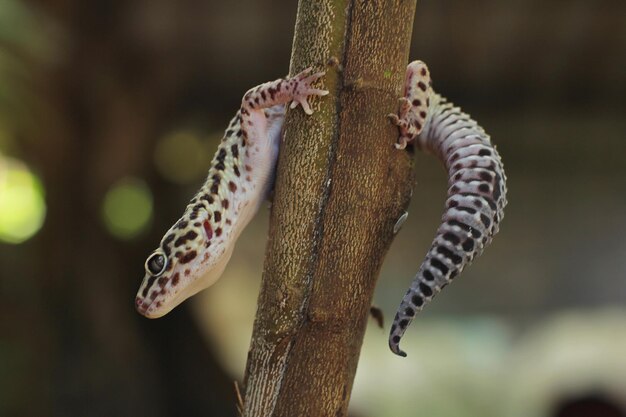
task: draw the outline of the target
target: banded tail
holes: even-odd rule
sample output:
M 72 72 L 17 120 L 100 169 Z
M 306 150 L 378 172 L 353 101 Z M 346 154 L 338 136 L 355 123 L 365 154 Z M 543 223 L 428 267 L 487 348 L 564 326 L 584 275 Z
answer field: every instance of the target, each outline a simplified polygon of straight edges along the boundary
M 468 115 L 432 90 L 428 69 L 422 61 L 415 61 L 408 66 L 405 91 L 406 98 L 401 99 L 400 116 L 390 115 L 391 119 L 400 127 L 401 135 L 397 146 L 400 150 L 412 141 L 419 149 L 433 154 L 443 163 L 448 175 L 448 195 L 441 223 L 430 248 L 396 313 L 389 337 L 389 347 L 396 355 L 407 356 L 399 347 L 401 338 L 418 311 L 456 277 L 482 252 L 498 231 L 506 201 L 506 177 L 500 156 L 485 131 Z

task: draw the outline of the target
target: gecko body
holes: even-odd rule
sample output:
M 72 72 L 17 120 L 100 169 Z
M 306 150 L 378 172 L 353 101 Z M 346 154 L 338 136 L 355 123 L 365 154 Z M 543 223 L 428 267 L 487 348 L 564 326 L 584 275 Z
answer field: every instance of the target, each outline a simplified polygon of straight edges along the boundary
M 438 293 L 456 277 L 482 252 L 498 231 L 506 201 L 506 178 L 500 156 L 485 131 L 469 116 L 432 90 L 429 70 L 422 61 L 414 61 L 408 66 L 405 85 L 405 96 L 401 100 L 399 115 L 389 115 L 401 132 L 396 148 L 403 149 L 409 143 L 414 143 L 419 149 L 432 154 L 442 162 L 448 174 L 448 194 L 441 223 L 430 248 L 396 313 L 389 337 L 389 345 L 392 351 L 401 356 L 407 356 L 399 347 L 400 340 L 416 314 Z
M 307 100 L 311 96 L 323 96 L 329 92 L 310 86 L 324 74 L 305 71 L 292 78 L 281 79 L 255 87 L 245 94 L 240 109 L 231 121 L 212 161 L 206 182 L 187 206 L 183 215 L 165 234 L 159 246 L 146 260 L 144 278 L 136 297 L 136 309 L 145 316 L 153 319 L 162 316 L 186 299 L 214 283 L 220 276 L 229 260 L 237 238 L 256 212 L 272 186 L 286 105 L 290 101 L 292 108 L 300 104 L 307 115 L 312 113 Z M 396 147 L 403 150 L 410 142 L 441 160 L 448 173 L 448 196 L 444 213 L 432 245 L 400 305 L 390 332 L 389 343 L 391 350 L 398 355 L 407 356 L 398 346 L 401 338 L 418 311 L 480 254 L 498 230 L 506 200 L 505 176 L 501 160 L 489 137 L 475 121 L 432 90 L 428 69 L 422 61 L 414 61 L 407 68 L 404 96 L 401 100 L 398 114 L 390 115 L 391 120 L 399 127 L 400 135 Z
M 230 123 L 212 161 L 206 182 L 187 206 L 182 217 L 166 232 L 159 246 L 145 261 L 145 275 L 136 297 L 135 304 L 139 313 L 149 318 L 161 317 L 187 298 L 208 287 L 218 280 L 231 256 L 236 240 L 267 197 L 272 185 L 280 141 L 281 130 L 288 101 L 293 108 L 299 104 L 308 115 L 312 113 L 307 98 L 312 95 L 323 96 L 328 91 L 312 88 L 311 84 L 321 77 L 323 73 L 311 74 L 310 68 L 291 78 L 281 79 L 258 86 L 248 91 L 243 97 L 241 107 Z

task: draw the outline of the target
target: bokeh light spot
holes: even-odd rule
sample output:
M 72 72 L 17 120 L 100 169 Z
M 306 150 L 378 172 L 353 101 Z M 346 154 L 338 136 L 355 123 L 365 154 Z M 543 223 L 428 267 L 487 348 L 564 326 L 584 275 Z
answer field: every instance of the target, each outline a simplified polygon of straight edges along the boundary
M 173 183 L 182 184 L 187 184 L 196 180 L 204 176 L 210 161 L 211 154 L 207 151 L 207 146 L 201 141 L 197 135 L 189 131 L 176 131 L 163 137 L 157 144 L 155 151 L 155 162 L 157 169 L 162 176 Z
M 104 222 L 110 233 L 119 238 L 124 239 L 129 239 L 135 237 L 146 229 L 152 219 L 153 205 L 152 195 L 146 184 L 142 180 L 130 177 L 119 181 L 110 188 L 105 197 L 102 212 Z
M 0 241 L 13 244 L 18 244 L 32 237 L 42 226 L 45 216 L 46 209 L 41 182 L 28 168 L 25 164 L 15 159 L 5 158 L 0 154 Z

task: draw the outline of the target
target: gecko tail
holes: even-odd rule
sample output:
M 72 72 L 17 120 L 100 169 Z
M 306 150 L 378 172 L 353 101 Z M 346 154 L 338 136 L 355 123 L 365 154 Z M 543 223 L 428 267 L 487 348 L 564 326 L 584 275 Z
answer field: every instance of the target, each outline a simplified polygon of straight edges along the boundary
M 441 222 L 431 246 L 397 311 L 389 336 L 389 346 L 393 353 L 403 357 L 407 354 L 399 348 L 399 344 L 405 332 L 417 313 L 437 294 L 456 277 L 490 244 L 494 235 L 498 232 L 506 204 L 506 177 L 500 157 L 485 131 L 469 116 L 430 89 L 427 124 L 416 140 L 418 147 L 434 155 L 442 161 L 448 173 L 448 194 Z

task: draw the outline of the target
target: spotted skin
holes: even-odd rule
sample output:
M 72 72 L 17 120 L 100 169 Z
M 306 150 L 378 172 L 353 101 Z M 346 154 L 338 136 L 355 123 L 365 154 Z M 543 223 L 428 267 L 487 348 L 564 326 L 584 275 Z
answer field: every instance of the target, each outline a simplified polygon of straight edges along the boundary
M 322 77 L 324 73 L 312 73 L 310 68 L 293 77 L 269 82 L 249 90 L 243 97 L 241 107 L 230 123 L 211 163 L 206 182 L 187 206 L 182 216 L 165 234 L 159 246 L 147 259 L 145 265 L 146 272 L 136 297 L 135 305 L 139 313 L 149 318 L 156 318 L 164 315 L 186 299 L 213 284 L 220 276 L 229 260 L 236 240 L 268 195 L 273 182 L 282 126 L 287 104 L 291 102 L 290 108 L 300 105 L 306 114 L 313 114 L 308 102 L 308 97 L 327 95 L 327 91 L 311 87 L 313 83 Z
M 448 175 L 448 194 L 441 223 L 431 246 L 397 311 L 389 336 L 389 347 L 396 355 L 407 356 L 399 347 L 400 340 L 416 314 L 437 294 L 456 277 L 482 252 L 498 231 L 506 201 L 506 177 L 500 157 L 485 131 L 469 116 L 432 90 L 430 76 L 425 64 L 420 61 L 415 61 L 408 66 L 406 79 L 405 98 L 401 100 L 399 115 L 390 115 L 390 119 L 399 127 L 400 133 L 397 147 L 402 150 L 409 143 L 426 152 L 434 154 L 443 163 Z

